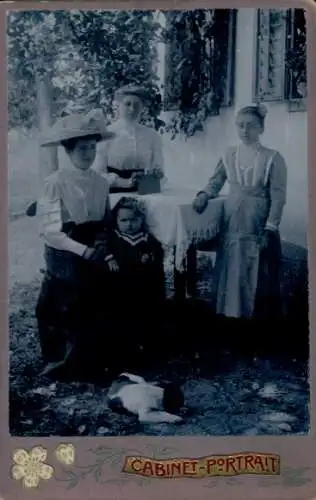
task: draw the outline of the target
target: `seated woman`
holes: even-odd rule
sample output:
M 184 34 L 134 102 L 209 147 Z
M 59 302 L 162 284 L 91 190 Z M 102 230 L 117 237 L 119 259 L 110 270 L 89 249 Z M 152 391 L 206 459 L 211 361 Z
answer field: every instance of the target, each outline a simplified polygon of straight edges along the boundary
M 48 136 L 42 142 L 42 146 L 62 145 L 66 152 L 69 160 L 69 165 L 64 166 L 47 178 L 41 204 L 43 220 L 42 235 L 45 242 L 45 251 L 46 271 L 36 309 L 36 314 L 43 360 L 46 366 L 43 373 L 56 377 L 67 375 L 76 378 L 87 370 L 89 362 L 93 357 L 93 364 L 97 367 L 98 339 L 91 337 L 94 330 L 94 295 L 100 292 L 95 282 L 96 269 L 106 265 L 104 261 L 107 254 L 106 239 L 106 230 L 110 222 L 109 187 L 106 179 L 90 169 L 95 158 L 97 142 L 113 136 L 92 113 L 86 115 L 73 115 L 59 119 L 51 129 Z
M 111 188 L 111 192 L 120 192 L 137 191 L 137 182 L 139 175 L 145 172 L 150 172 L 161 179 L 164 177 L 164 165 L 162 147 L 162 140 L 160 134 L 151 128 L 143 125 L 139 123 L 144 106 L 148 103 L 149 98 L 148 94 L 143 88 L 133 85 L 128 85 L 119 89 L 115 94 L 115 101 L 117 106 L 118 116 L 118 120 L 108 128 L 116 133 L 115 138 L 100 146 L 96 161 L 94 168 L 100 173 L 107 176 Z

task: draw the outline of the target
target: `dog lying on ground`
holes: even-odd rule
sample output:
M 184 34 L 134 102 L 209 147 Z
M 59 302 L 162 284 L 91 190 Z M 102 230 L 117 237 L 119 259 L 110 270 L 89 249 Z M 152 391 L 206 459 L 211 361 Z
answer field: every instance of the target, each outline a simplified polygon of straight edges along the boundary
M 184 396 L 180 387 L 176 384 L 170 383 L 162 384 L 148 383 L 140 376 L 128 373 L 122 373 L 115 382 L 112 383 L 108 393 L 108 405 L 111 410 L 120 413 L 129 413 L 137 416 L 140 423 L 178 423 L 182 421 L 182 417 L 177 414 L 184 405 Z

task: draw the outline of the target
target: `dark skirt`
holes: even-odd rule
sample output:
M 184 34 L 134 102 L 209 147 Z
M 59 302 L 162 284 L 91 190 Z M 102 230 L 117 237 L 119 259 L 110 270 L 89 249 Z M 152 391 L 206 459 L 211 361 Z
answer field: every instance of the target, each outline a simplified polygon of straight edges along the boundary
M 69 252 L 61 251 L 45 246 L 46 271 L 42 284 L 36 308 L 36 314 L 43 361 L 45 365 L 50 365 L 55 374 L 60 373 L 64 376 L 77 379 L 82 375 L 106 369 L 107 358 L 104 353 L 107 339 L 111 334 L 109 323 L 105 321 L 107 309 L 108 284 L 99 279 L 101 269 L 104 264 L 91 263 Z M 76 240 L 86 244 L 92 244 L 96 237 L 100 238 L 100 224 L 88 224 L 78 227 L 71 226 L 68 232 Z
M 45 365 L 51 367 L 50 376 L 56 379 L 101 381 L 127 370 L 135 370 L 146 362 L 152 347 L 156 349 L 162 321 L 164 304 L 162 295 L 153 293 L 157 289 L 155 281 L 151 283 L 152 291 L 150 297 L 144 293 L 146 289 L 138 287 L 141 280 L 135 278 L 133 289 L 126 275 L 111 273 L 103 267 L 91 266 L 88 273 L 78 273 L 75 280 L 57 278 L 47 273 L 44 278 L 36 309 L 36 313 L 43 361 Z
M 108 339 L 112 333 L 109 322 L 106 317 L 106 301 L 100 310 L 101 296 L 96 302 L 94 291 L 89 284 L 83 280 L 66 281 L 46 273 L 42 285 L 36 308 L 36 314 L 43 361 L 45 365 L 52 364 L 58 364 L 58 371 L 68 378 L 76 379 L 100 373 L 107 367 L 108 349 Z
M 260 256 L 259 267 L 258 282 L 254 314 L 255 318 L 261 318 L 267 320 L 280 320 L 283 316 L 283 304 L 281 290 L 281 276 L 282 254 L 281 240 L 279 234 L 271 231 L 269 234 L 267 247 L 262 250 Z
M 67 346 L 74 344 L 76 336 L 77 327 L 80 323 L 79 313 L 82 311 L 79 305 L 82 299 L 80 288 L 68 280 L 61 279 L 46 272 L 41 288 L 36 308 L 36 315 L 38 323 L 38 328 L 43 361 L 45 364 L 59 362 L 63 360 L 66 354 Z

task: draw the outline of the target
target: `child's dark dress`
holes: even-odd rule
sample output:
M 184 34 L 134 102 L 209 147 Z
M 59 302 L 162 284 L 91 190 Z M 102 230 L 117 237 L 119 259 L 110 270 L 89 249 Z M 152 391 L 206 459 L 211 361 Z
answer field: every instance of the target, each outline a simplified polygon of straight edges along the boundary
M 126 355 L 147 345 L 156 343 L 154 337 L 159 334 L 160 320 L 163 315 L 163 308 L 165 304 L 165 295 L 164 254 L 162 246 L 154 236 L 148 233 L 141 232 L 133 236 L 114 231 L 107 237 L 109 258 L 113 256 L 119 267 L 119 271 L 109 273 L 105 280 L 109 285 L 111 292 L 109 299 L 110 309 L 112 315 L 114 328 L 121 346 L 120 350 L 124 349 Z
M 145 316 L 147 308 L 156 309 L 165 298 L 165 290 L 163 260 L 163 250 L 161 245 L 155 237 L 150 234 L 141 232 L 134 236 L 123 234 L 115 230 L 108 238 L 108 251 L 116 261 L 120 270 L 112 275 L 112 294 L 113 300 L 117 303 L 120 310 L 122 306 L 127 307 L 133 311 L 136 306 L 138 312 L 141 307 Z

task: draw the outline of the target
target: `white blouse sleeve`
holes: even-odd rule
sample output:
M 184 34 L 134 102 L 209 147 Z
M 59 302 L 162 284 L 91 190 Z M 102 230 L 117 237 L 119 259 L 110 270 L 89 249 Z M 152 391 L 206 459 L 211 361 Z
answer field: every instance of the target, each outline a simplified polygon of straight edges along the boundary
M 103 142 L 99 143 L 96 158 L 93 167 L 93 169 L 101 175 L 106 178 L 110 186 L 114 186 L 119 176 L 114 173 L 107 173 L 108 161 L 108 145 L 106 141 Z
M 42 216 L 42 223 L 40 233 L 41 236 L 48 245 L 58 250 L 62 250 L 71 252 L 80 256 L 82 256 L 87 247 L 75 241 L 67 236 L 62 230 L 63 221 L 62 220 L 62 207 L 60 189 L 55 175 L 53 178 L 48 178 L 45 183 L 44 188 L 44 193 L 39 202 L 40 206 L 40 212 Z

